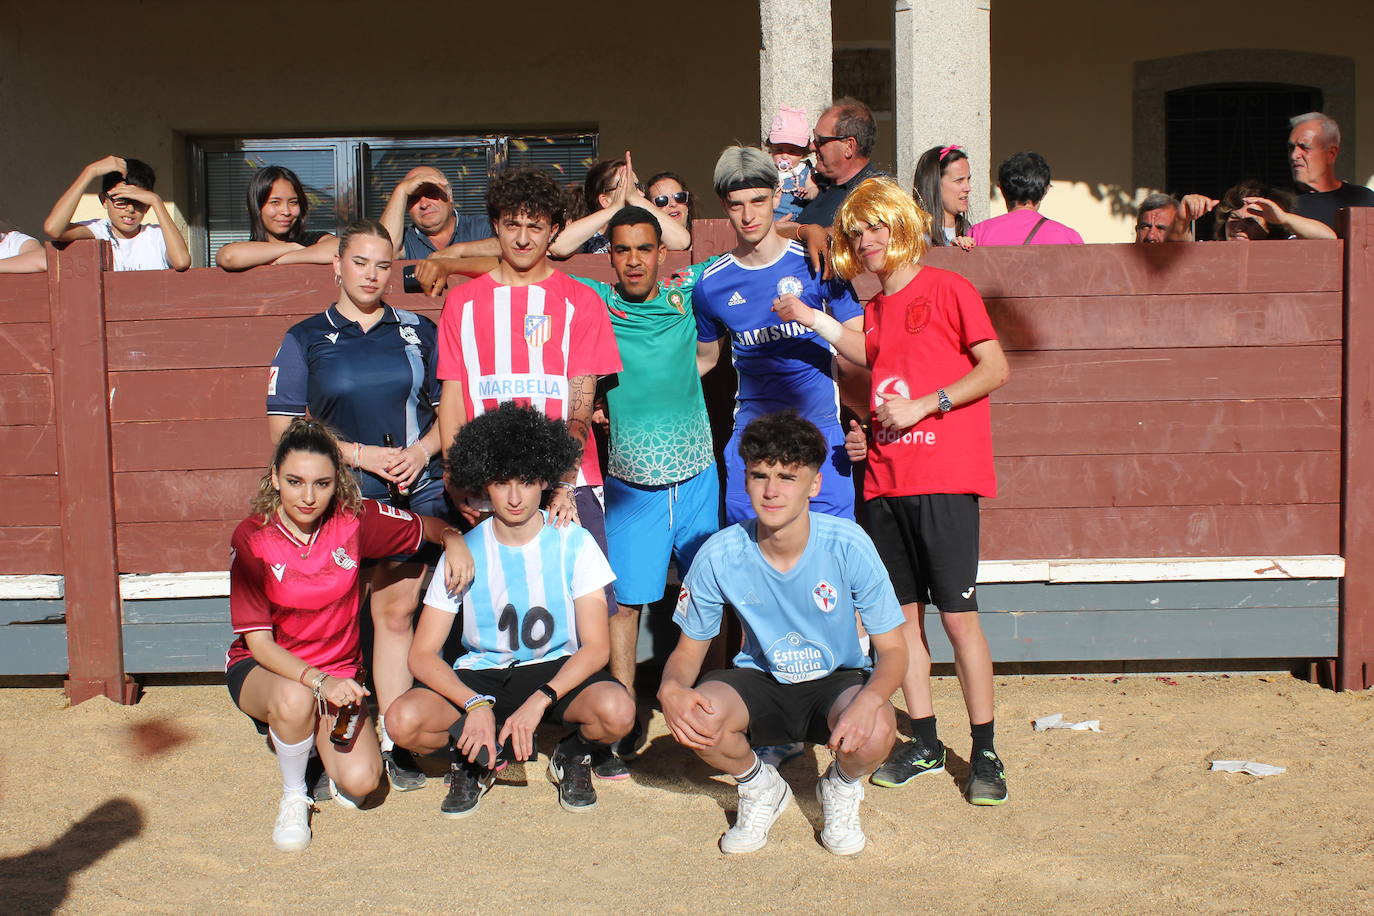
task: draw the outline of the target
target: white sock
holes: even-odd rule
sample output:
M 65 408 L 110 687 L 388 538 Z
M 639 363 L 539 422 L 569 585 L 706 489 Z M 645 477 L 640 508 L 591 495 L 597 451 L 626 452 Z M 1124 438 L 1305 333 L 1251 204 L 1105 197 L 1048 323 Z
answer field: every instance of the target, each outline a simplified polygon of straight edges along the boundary
M 389 736 L 385 728 L 384 715 L 378 713 L 377 722 L 379 732 L 380 750 L 383 752 L 391 751 L 394 747 L 394 742 Z
M 764 769 L 763 763 L 758 756 L 754 753 L 752 764 L 742 774 L 733 774 L 737 785 L 744 785 L 750 783 L 761 775 Z
M 295 794 L 308 795 L 305 779 L 306 768 L 314 741 L 314 735 L 309 735 L 296 744 L 287 744 L 274 732 L 269 729 L 282 775 L 284 795 Z

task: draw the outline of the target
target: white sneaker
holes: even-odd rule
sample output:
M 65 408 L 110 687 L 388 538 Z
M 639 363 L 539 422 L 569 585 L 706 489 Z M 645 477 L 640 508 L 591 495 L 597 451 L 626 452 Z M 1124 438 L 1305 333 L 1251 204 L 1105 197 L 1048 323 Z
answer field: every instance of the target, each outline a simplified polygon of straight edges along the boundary
M 738 786 L 739 802 L 736 823 L 721 838 L 720 847 L 723 853 L 745 853 L 758 850 L 767 843 L 769 830 L 791 801 L 792 791 L 773 766 L 764 764 L 759 775 L 749 782 Z
M 864 795 L 863 782 L 845 783 L 836 773 L 836 765 L 832 763 L 825 776 L 818 781 L 816 788 L 817 797 L 823 807 L 824 825 L 819 838 L 827 850 L 837 855 L 852 855 L 864 850 L 866 843 L 866 838 L 860 826 L 859 808 Z
M 360 803 L 363 799 L 357 799 L 344 793 L 337 785 L 335 781 L 331 778 L 329 781 L 329 788 L 335 803 L 339 806 L 346 809 L 355 811 L 360 809 Z
M 306 795 L 295 793 L 282 796 L 279 808 L 279 812 L 272 835 L 274 845 L 280 850 L 286 852 L 302 851 L 310 845 L 311 839 L 310 821 L 311 801 Z

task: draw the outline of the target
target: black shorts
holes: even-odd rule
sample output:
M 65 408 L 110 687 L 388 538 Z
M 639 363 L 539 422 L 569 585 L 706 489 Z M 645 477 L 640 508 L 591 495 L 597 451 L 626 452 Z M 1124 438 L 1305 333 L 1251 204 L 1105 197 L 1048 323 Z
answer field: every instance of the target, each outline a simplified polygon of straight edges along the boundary
M 498 733 L 508 717 L 516 711 L 539 687 L 555 677 L 570 656 L 553 661 L 479 670 L 467 669 L 454 669 L 459 679 L 465 686 L 480 695 L 490 695 L 496 699 L 493 712 Z M 603 668 L 563 695 L 545 711 L 544 721 L 567 725 L 565 718 L 568 707 L 589 686 L 603 682 L 620 683 Z M 458 721 L 449 729 L 455 739 L 461 735 L 465 716 L 460 714 Z M 425 689 L 433 689 L 421 684 L 416 685 Z
M 828 743 L 830 735 L 829 713 L 840 695 L 851 687 L 864 685 L 869 673 L 860 669 L 839 669 L 820 679 L 793 684 L 782 684 L 758 669 L 735 668 L 715 671 L 706 675 L 701 682 L 720 682 L 732 688 L 743 700 L 749 712 L 750 721 L 747 733 L 751 746 L 764 746 L 804 741 L 820 745 Z
M 934 605 L 942 612 L 978 611 L 976 587 L 979 552 L 979 498 L 971 494 L 928 494 L 902 497 L 877 497 L 866 502 L 864 525 L 885 565 L 900 604 L 922 603 Z
M 238 700 L 245 680 L 252 670 L 262 666 L 253 658 L 249 657 L 240 660 L 228 668 L 226 672 L 226 681 L 228 690 L 234 705 L 243 712 Z M 266 736 L 269 732 L 269 724 L 250 715 L 243 713 L 253 722 L 259 734 Z

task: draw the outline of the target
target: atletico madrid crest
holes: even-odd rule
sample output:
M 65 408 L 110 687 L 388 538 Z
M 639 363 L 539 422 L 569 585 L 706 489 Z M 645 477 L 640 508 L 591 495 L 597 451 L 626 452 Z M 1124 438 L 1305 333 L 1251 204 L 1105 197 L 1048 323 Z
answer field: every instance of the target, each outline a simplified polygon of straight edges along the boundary
M 548 315 L 539 314 L 524 316 L 524 330 L 523 335 L 530 346 L 541 347 L 550 339 L 550 319 Z

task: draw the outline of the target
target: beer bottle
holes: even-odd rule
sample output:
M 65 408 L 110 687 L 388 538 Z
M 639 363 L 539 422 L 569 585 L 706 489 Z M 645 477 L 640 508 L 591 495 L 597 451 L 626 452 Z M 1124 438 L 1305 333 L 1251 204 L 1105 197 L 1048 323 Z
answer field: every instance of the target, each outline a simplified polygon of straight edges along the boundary
M 388 481 L 387 487 L 391 503 L 397 508 L 408 509 L 410 501 L 410 494 L 408 489 L 404 489 L 395 482 Z M 389 448 L 395 448 L 395 441 L 393 437 L 389 432 L 384 434 L 384 447 Z

